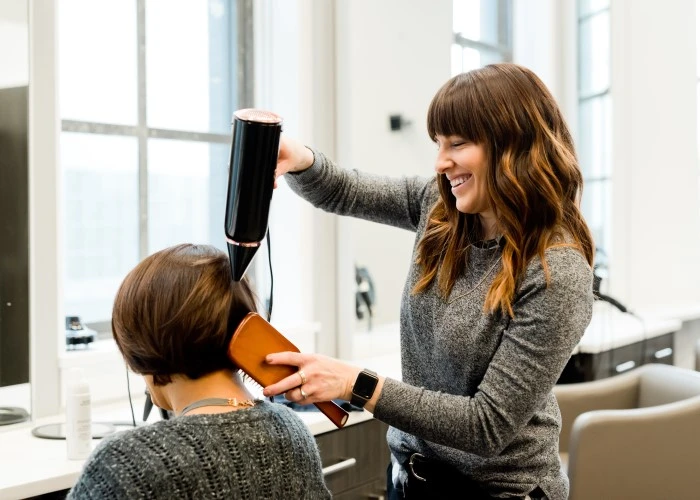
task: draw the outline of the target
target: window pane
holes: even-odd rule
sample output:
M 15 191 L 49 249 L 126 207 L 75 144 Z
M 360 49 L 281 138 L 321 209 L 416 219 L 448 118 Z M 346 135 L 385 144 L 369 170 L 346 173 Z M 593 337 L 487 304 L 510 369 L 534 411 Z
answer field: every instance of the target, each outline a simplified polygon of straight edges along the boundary
M 579 42 L 580 52 L 579 83 L 579 93 L 584 96 L 608 90 L 610 83 L 610 32 L 609 13 L 605 11 L 582 22 L 580 26 L 580 38 Z
M 211 0 L 207 2 L 192 2 L 188 0 L 146 0 L 147 79 L 147 118 L 149 127 L 207 132 L 229 133 L 235 92 L 232 83 L 230 41 L 236 39 L 232 33 L 231 6 L 229 0 Z
M 61 0 L 59 10 L 59 63 L 60 85 L 59 93 L 62 118 L 75 120 L 134 125 L 137 120 L 137 53 L 136 2 L 80 0 Z
M 148 237 L 150 253 L 174 244 L 185 243 L 213 244 L 225 250 L 224 227 L 225 202 L 228 176 L 228 145 L 160 139 L 149 140 L 148 153 L 149 170 L 148 179 L 148 196 L 149 224 Z
M 612 126 L 611 99 L 609 95 L 603 96 L 582 102 L 579 109 L 579 139 L 578 150 L 580 162 L 584 177 L 588 179 L 608 177 L 611 175 L 611 134 Z
M 593 235 L 595 245 L 603 249 L 608 254 L 612 253 L 609 247 L 611 240 L 609 232 L 608 221 L 611 211 L 611 181 L 605 180 L 603 181 L 593 181 L 585 183 L 581 203 L 583 214 L 590 228 Z
M 593 13 L 597 12 L 603 9 L 609 8 L 610 4 L 610 0 L 579 0 L 578 4 L 579 10 L 579 16 L 584 16 Z
M 504 55 L 500 52 L 493 50 L 489 50 L 485 49 L 481 51 L 481 65 L 484 66 L 495 63 L 504 62 Z
M 462 71 L 464 72 L 472 70 L 478 68 L 482 66 L 482 53 L 475 49 L 467 47 L 462 49 Z
M 29 81 L 29 45 L 28 2 L 22 1 L 6 2 L 0 2 L 0 88 L 5 88 L 21 86 L 27 86 Z
M 64 179 L 65 261 L 65 280 L 64 301 L 65 315 L 79 315 L 83 321 L 102 321 L 110 318 L 114 296 L 119 285 L 127 272 L 138 262 L 138 139 L 131 137 L 103 136 L 93 134 L 61 133 L 61 160 Z
M 462 51 L 463 50 L 462 46 L 458 44 L 451 44 L 451 75 L 453 76 L 458 74 L 463 71 Z
M 507 10 L 508 2 L 501 2 L 493 0 L 453 0 L 453 32 L 461 34 L 464 37 L 473 40 L 480 41 L 492 45 L 506 45 L 508 42 L 507 33 L 500 32 L 499 27 L 499 5 L 505 5 Z M 502 12 L 501 15 L 507 16 L 507 12 Z

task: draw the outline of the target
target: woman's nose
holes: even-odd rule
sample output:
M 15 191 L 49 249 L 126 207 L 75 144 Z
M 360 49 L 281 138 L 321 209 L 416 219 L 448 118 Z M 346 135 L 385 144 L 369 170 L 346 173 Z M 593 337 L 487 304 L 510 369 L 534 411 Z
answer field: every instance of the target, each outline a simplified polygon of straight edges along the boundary
M 452 161 L 443 153 L 440 150 L 437 155 L 435 166 L 435 171 L 439 174 L 443 174 L 446 170 L 452 166 Z

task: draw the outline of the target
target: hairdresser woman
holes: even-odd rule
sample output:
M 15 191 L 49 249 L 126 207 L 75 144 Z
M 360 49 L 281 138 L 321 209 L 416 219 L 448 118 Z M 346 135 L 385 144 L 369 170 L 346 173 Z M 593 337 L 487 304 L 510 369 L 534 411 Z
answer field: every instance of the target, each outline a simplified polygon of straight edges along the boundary
M 391 453 L 387 485 L 390 498 L 540 498 L 566 500 L 569 483 L 559 464 L 558 445 L 561 418 L 552 389 L 591 318 L 593 240 L 578 208 L 583 183 L 571 136 L 553 96 L 537 76 L 527 69 L 513 64 L 495 64 L 453 77 L 435 94 L 427 113 L 427 129 L 438 150 L 432 179 L 382 177 L 339 168 L 323 154 L 284 137 L 280 150 L 277 175 L 286 174 L 291 188 L 320 209 L 400 227 L 416 233 L 413 257 L 402 299 L 400 319 L 402 382 L 319 354 L 279 353 L 268 355 L 268 363 L 297 365 L 300 372 L 266 388 L 264 395 L 285 393 L 289 400 L 305 403 L 341 398 L 361 404 L 378 419 L 390 425 L 387 438 Z

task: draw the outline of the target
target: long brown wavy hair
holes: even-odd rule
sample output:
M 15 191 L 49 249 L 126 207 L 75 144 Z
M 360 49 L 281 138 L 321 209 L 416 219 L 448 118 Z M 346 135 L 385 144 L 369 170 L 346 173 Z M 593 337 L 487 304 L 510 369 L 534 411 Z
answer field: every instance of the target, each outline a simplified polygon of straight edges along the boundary
M 512 63 L 498 63 L 457 75 L 446 82 L 433 98 L 428 110 L 427 125 L 429 136 L 435 141 L 437 135 L 457 136 L 483 146 L 487 163 L 487 188 L 492 208 L 498 220 L 498 230 L 503 236 L 502 267 L 487 293 L 484 308 L 487 312 L 501 311 L 513 317 L 512 303 L 516 289 L 529 261 L 536 256 L 540 258 L 548 281 L 549 271 L 544 256 L 545 249 L 555 246 L 571 246 L 579 250 L 592 266 L 594 255 L 593 239 L 579 207 L 583 181 L 571 135 L 555 100 L 543 82 L 529 69 Z M 470 245 L 484 237 L 478 214 L 459 213 L 447 176 L 438 173 L 437 180 L 440 197 L 431 210 L 425 232 L 418 246 L 417 264 L 421 267 L 421 275 L 413 291 L 417 293 L 427 289 L 436 279 L 440 295 L 448 297 L 468 258 Z

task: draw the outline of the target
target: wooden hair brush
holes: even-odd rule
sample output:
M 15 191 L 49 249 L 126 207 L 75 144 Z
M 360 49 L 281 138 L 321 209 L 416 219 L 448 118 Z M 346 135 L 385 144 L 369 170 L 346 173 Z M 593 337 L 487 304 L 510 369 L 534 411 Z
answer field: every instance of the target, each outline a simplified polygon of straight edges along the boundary
M 235 331 L 228 347 L 228 356 L 237 366 L 258 384 L 263 387 L 276 383 L 284 378 L 297 372 L 296 367 L 289 365 L 273 365 L 266 363 L 265 359 L 268 354 L 282 351 L 300 352 L 297 347 L 257 313 L 251 312 L 246 315 Z M 313 404 L 339 428 L 344 426 L 348 418 L 348 412 L 332 401 L 315 403 Z

